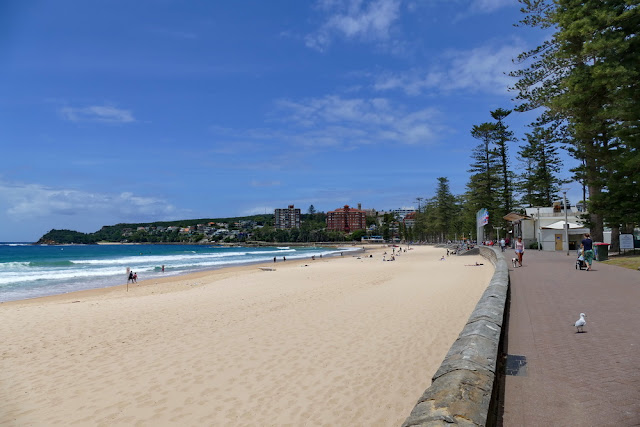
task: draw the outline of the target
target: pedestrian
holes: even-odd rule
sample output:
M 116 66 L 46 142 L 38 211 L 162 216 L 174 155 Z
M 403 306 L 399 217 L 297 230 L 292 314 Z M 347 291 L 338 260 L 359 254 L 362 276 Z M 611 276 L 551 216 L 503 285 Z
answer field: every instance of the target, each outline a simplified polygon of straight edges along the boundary
M 274 257 L 273 260 L 274 263 L 276 263 L 276 257 Z
M 286 261 L 286 257 L 284 255 L 283 257 L 283 261 Z
M 135 271 L 133 274 L 133 282 L 136 283 L 137 283 L 137 274 Z
M 586 271 L 590 271 L 592 264 L 594 256 L 592 239 L 590 237 L 590 233 L 584 233 L 585 238 L 581 241 L 584 251 L 584 257 L 586 264 L 587 262 L 587 267 Z
M 524 243 L 522 242 L 522 238 L 523 237 L 519 236 L 515 244 L 515 250 L 518 260 L 520 267 L 522 267 L 522 262 L 524 250 Z
M 134 276 L 133 277 L 133 272 L 131 271 L 129 271 L 128 279 L 127 283 L 132 282 L 133 282 Z
M 505 250 L 506 243 L 504 238 L 503 237 L 500 241 L 500 243 L 501 251 L 504 252 Z

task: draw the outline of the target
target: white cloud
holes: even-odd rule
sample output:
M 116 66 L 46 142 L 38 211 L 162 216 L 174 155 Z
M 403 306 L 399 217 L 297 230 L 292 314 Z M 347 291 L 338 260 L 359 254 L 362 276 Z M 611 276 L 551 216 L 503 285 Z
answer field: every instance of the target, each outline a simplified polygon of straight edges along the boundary
M 92 193 L 78 190 L 50 187 L 39 184 L 6 183 L 0 181 L 0 199 L 4 201 L 1 205 L 9 219 L 22 221 L 40 218 L 62 216 L 69 217 L 78 216 L 84 218 L 91 216 L 103 217 L 110 216 L 117 220 L 122 219 L 143 217 L 156 218 L 164 218 L 177 214 L 176 208 L 162 199 L 138 196 L 128 192 L 118 194 L 100 193 Z
M 257 207 L 249 208 L 241 212 L 242 217 L 243 216 L 247 216 L 258 215 L 267 213 L 268 214 L 273 214 L 275 208 L 274 208 L 270 206 L 259 206 L 261 207 Z
M 59 111 L 66 120 L 77 122 L 91 122 L 114 123 L 128 123 L 136 121 L 131 112 L 132 111 L 120 109 L 110 106 L 89 106 L 84 108 L 62 107 Z
M 308 35 L 305 39 L 307 47 L 323 51 L 337 38 L 344 38 L 350 40 L 356 40 L 364 42 L 386 42 L 389 38 L 391 27 L 399 17 L 400 0 L 320 0 L 317 6 L 328 15 L 318 30 Z
M 318 147 L 335 146 L 351 147 L 355 146 L 388 142 L 406 144 L 433 143 L 441 129 L 438 111 L 428 108 L 415 111 L 406 111 L 402 106 L 396 105 L 386 98 L 343 98 L 334 94 L 320 98 L 314 98 L 300 101 L 282 100 L 278 102 L 278 116 L 298 128 L 290 133 L 289 139 L 305 145 Z
M 471 6 L 471 10 L 485 13 L 489 13 L 501 8 L 506 7 L 518 5 L 517 4 L 516 0 L 474 0 Z
M 522 42 L 517 41 L 510 45 L 496 46 L 484 46 L 464 51 L 451 51 L 445 54 L 442 59 L 445 65 L 434 66 L 426 70 L 414 70 L 404 73 L 381 75 L 374 84 L 375 89 L 381 91 L 399 89 L 410 95 L 418 95 L 428 92 L 468 91 L 507 94 L 508 87 L 514 83 L 514 79 L 506 75 L 517 68 L 513 60 L 526 49 Z

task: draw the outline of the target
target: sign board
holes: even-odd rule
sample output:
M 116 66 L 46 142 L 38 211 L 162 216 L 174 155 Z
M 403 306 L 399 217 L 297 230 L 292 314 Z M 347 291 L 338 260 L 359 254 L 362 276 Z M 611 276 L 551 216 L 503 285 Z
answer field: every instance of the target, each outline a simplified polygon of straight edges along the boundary
M 488 224 L 489 220 L 489 213 L 487 209 L 483 208 L 478 211 L 476 215 L 477 222 L 477 226 L 480 227 Z
M 620 249 L 634 249 L 634 243 L 633 234 L 620 234 L 619 240 L 620 242 Z

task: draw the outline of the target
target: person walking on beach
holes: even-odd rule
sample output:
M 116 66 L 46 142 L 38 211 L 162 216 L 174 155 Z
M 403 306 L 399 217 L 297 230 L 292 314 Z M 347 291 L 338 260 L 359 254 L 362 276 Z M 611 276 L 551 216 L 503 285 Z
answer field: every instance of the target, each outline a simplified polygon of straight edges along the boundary
M 590 237 L 590 233 L 584 233 L 585 239 L 581 241 L 584 251 L 584 259 L 587 264 L 587 269 L 585 270 L 590 272 L 594 256 L 592 239 Z
M 128 279 L 127 283 L 132 282 L 133 282 L 134 276 L 133 277 L 133 272 L 131 271 L 129 271 Z
M 137 274 L 135 271 L 133 274 L 132 281 L 133 279 L 133 283 L 137 283 Z
M 515 244 L 515 250 L 518 260 L 520 268 L 521 266 L 522 268 L 522 262 L 524 250 L 524 243 L 522 242 L 522 238 L 523 237 L 519 236 Z

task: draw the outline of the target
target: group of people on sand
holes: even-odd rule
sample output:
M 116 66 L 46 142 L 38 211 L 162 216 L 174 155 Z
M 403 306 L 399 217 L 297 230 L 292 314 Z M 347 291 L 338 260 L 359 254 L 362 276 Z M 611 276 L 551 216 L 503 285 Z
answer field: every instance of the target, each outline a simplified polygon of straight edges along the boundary
M 129 269 L 129 268 L 126 269 L 130 271 L 128 273 L 128 279 L 127 283 L 131 282 L 132 283 L 137 283 L 137 273 L 129 270 Z
M 391 257 L 387 260 L 386 258 L 387 254 L 386 250 L 383 255 L 383 261 L 395 261 L 395 257 L 396 255 L 399 256 L 402 254 L 403 250 L 402 248 L 398 248 L 398 250 L 396 253 L 396 249 L 394 246 L 392 249 L 392 253 Z M 405 248 L 404 250 L 405 254 L 407 250 Z

